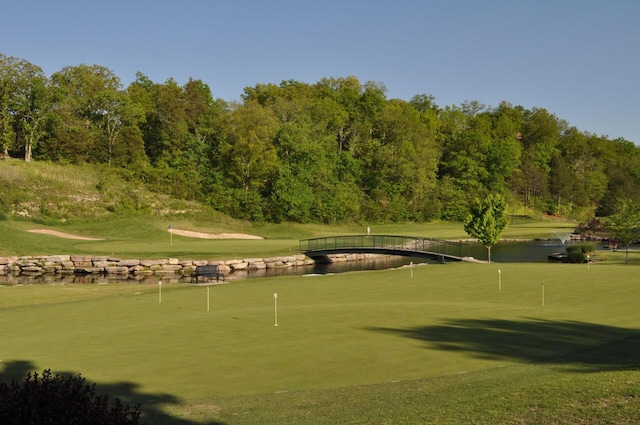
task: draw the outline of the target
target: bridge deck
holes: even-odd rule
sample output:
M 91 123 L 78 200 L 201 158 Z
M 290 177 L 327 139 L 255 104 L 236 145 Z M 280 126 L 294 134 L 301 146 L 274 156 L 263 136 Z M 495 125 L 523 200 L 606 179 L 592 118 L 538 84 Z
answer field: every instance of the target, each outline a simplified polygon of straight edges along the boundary
M 418 237 L 383 235 L 353 235 L 308 239 L 299 241 L 300 251 L 317 262 L 326 261 L 329 255 L 343 253 L 372 253 L 427 258 L 442 262 L 449 261 L 463 261 L 468 253 L 468 244 L 457 242 Z

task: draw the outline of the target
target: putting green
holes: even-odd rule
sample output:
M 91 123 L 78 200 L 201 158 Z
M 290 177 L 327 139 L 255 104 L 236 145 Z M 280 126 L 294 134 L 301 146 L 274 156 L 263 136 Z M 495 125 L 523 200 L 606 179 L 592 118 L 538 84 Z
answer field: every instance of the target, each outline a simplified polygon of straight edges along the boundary
M 91 380 L 145 400 L 165 395 L 167 402 L 202 403 L 216 397 L 314 390 L 457 375 L 538 361 L 555 362 L 597 370 L 617 367 L 605 358 L 597 364 L 582 364 L 579 353 L 636 335 L 640 320 L 637 314 L 638 285 L 633 266 L 618 265 L 514 264 L 470 264 L 462 263 L 324 276 L 305 276 L 247 280 L 206 287 L 183 284 L 36 285 L 0 287 L 0 310 L 3 342 L 0 348 L 2 379 L 31 370 L 49 368 L 56 372 L 80 373 Z

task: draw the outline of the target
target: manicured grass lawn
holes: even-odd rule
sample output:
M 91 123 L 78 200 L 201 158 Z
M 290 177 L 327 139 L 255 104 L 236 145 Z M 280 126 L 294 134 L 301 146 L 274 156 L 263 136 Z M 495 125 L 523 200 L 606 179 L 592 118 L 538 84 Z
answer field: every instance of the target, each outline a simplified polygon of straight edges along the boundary
M 23 255 L 79 254 L 94 255 L 112 255 L 122 258 L 164 258 L 169 257 L 185 259 L 230 259 L 279 256 L 297 253 L 299 239 L 350 234 L 364 234 L 366 226 L 331 226 L 292 224 L 267 224 L 259 226 L 248 225 L 231 227 L 205 222 L 182 220 L 166 220 L 132 217 L 103 221 L 72 223 L 62 226 L 47 226 L 25 221 L 0 221 L 0 256 Z M 406 223 L 402 224 L 371 225 L 372 234 L 401 235 L 447 239 L 468 239 L 461 223 Z M 555 238 L 559 234 L 569 234 L 575 229 L 575 223 L 517 217 L 511 217 L 511 224 L 502 235 L 506 238 Z M 174 229 L 189 230 L 210 233 L 244 233 L 262 236 L 264 240 L 223 239 L 201 239 L 172 235 L 167 231 L 170 223 Z M 86 237 L 103 238 L 98 241 L 75 240 L 27 232 L 33 229 L 49 229 Z
M 640 413 L 640 317 L 638 313 L 640 283 L 635 266 L 604 262 L 589 265 L 541 264 L 450 264 L 324 276 L 287 277 L 239 281 L 207 288 L 180 284 L 157 284 L 59 285 L 0 286 L 0 317 L 2 322 L 1 369 L 3 379 L 46 368 L 58 372 L 81 373 L 108 393 L 141 402 L 149 423 L 211 423 L 215 420 L 230 424 L 331 423 L 631 423 Z M 273 294 L 277 292 L 277 328 Z

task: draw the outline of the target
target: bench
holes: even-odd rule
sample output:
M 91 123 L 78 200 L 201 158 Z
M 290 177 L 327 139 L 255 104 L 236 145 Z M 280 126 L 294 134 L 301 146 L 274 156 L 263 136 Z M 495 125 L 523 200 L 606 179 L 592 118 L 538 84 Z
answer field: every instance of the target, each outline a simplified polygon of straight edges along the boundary
M 207 278 L 211 278 L 215 277 L 217 281 L 221 280 L 224 281 L 224 274 L 219 271 L 218 265 L 205 265 L 201 266 L 196 266 L 195 272 L 191 276 L 192 282 L 195 277 L 196 284 L 200 277 Z

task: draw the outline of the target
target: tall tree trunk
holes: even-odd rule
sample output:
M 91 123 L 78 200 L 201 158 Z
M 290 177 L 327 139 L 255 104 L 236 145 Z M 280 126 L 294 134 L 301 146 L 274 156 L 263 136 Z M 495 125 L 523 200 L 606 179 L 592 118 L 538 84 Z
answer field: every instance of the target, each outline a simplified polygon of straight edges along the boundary
M 625 264 L 628 264 L 629 245 L 628 241 L 626 244 L 625 262 Z
M 32 153 L 32 144 L 30 140 L 26 145 L 25 148 L 25 162 L 29 163 L 31 161 Z

